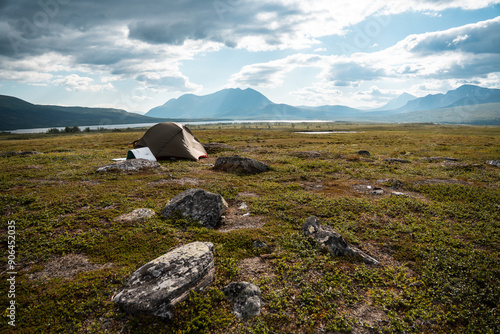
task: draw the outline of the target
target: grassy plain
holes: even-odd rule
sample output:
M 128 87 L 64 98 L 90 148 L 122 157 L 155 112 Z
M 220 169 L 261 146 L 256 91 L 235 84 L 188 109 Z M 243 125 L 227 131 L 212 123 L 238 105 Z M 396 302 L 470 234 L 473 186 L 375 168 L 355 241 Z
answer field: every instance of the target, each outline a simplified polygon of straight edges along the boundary
M 209 153 L 209 158 L 198 162 L 185 161 L 161 162 L 161 168 L 133 173 L 95 173 L 96 168 L 126 155 L 128 144 L 142 135 L 142 130 L 95 133 L 19 135 L 0 134 L 1 151 L 36 151 L 42 154 L 0 156 L 1 264 L 0 298 L 2 307 L 2 331 L 20 333 L 425 333 L 500 333 L 500 169 L 484 162 L 500 159 L 500 127 L 444 126 L 427 124 L 373 125 L 338 123 L 282 124 L 263 124 L 194 126 L 190 128 L 200 141 L 227 144 Z M 194 241 L 210 241 L 215 244 L 216 278 L 211 288 L 193 294 L 175 309 L 175 319 L 167 322 L 147 317 L 127 315 L 111 302 L 112 295 L 121 289 L 126 278 L 140 266 L 177 246 Z M 150 208 L 159 213 L 168 200 L 182 191 L 196 186 L 220 194 L 230 203 L 230 212 L 220 229 L 210 230 L 184 219 L 165 219 L 158 216 L 135 223 L 119 223 L 113 219 L 136 208 Z M 381 267 L 367 266 L 353 259 L 333 257 L 301 234 L 300 229 L 306 218 L 312 215 L 319 217 L 322 223 L 334 227 L 346 240 L 381 261 Z M 264 305 L 260 316 L 247 321 L 237 320 L 221 290 L 228 282 L 250 280 L 261 288 Z M 7 223 L 14 220 L 16 228 L 16 328 L 6 325 L 7 283 Z M 217 157 L 236 154 L 253 158 L 270 165 L 271 171 L 258 175 L 248 176 L 211 171 L 211 166 Z M 316 131 L 356 131 L 351 133 L 297 134 L 297 130 Z M 368 186 L 383 188 L 384 194 L 374 196 Z M 369 150 L 369 157 L 358 154 L 358 150 Z M 409 162 L 390 162 L 383 159 L 401 159 Z M 402 192 L 408 196 L 393 196 L 390 192 Z M 265 243 L 264 247 L 255 247 L 255 240 Z M 74 276 L 70 269 L 83 269 Z M 240 209 L 244 202 L 249 209 Z

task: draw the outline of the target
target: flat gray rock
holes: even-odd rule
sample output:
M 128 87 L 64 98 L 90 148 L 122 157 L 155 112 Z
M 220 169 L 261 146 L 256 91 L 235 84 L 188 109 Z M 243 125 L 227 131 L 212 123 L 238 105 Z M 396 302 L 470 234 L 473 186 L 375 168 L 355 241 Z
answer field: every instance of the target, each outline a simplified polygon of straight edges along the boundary
M 127 214 L 120 215 L 120 216 L 115 218 L 114 220 L 120 222 L 133 222 L 142 220 L 146 218 L 150 218 L 156 214 L 152 209 L 144 208 L 138 208 L 140 209 L 136 209 L 131 212 Z
M 221 195 L 212 193 L 201 189 L 193 188 L 180 193 L 169 201 L 161 212 L 162 216 L 168 218 L 178 212 L 199 222 L 204 226 L 210 228 L 216 228 L 220 223 L 221 217 L 228 207 L 227 203 Z
M 493 166 L 500 167 L 500 161 L 498 160 L 489 160 L 491 161 L 486 161 L 486 163 Z
M 121 161 L 99 167 L 96 171 L 98 172 L 121 171 L 127 172 L 138 171 L 145 169 L 157 168 L 160 167 L 160 163 L 144 159 L 129 159 L 127 160 Z
M 112 301 L 121 307 L 126 313 L 151 315 L 166 319 L 172 318 L 172 310 L 175 305 L 187 298 L 191 290 L 199 291 L 212 284 L 214 276 L 214 269 L 213 244 L 209 242 L 194 242 L 175 249 L 145 264 L 132 274 L 125 283 L 125 288 L 113 297 Z
M 349 246 L 340 234 L 331 227 L 321 225 L 318 218 L 314 216 L 310 216 L 302 227 L 304 235 L 313 237 L 320 245 L 326 247 L 330 253 L 335 256 L 350 256 L 362 258 L 362 261 L 368 264 L 372 264 L 379 265 L 378 261 L 362 251 L 355 247 Z
M 222 171 L 235 173 L 246 174 L 255 174 L 265 172 L 269 170 L 268 166 L 263 163 L 256 160 L 250 158 L 246 158 L 237 155 L 229 157 L 218 157 L 213 168 L 213 169 L 217 171 Z
M 239 282 L 237 283 L 231 283 L 225 287 L 224 287 L 223 291 L 227 299 L 234 303 L 232 312 L 239 318 L 244 319 L 248 319 L 256 316 L 260 314 L 261 304 L 261 292 L 259 288 L 255 285 L 251 283 L 245 282 Z

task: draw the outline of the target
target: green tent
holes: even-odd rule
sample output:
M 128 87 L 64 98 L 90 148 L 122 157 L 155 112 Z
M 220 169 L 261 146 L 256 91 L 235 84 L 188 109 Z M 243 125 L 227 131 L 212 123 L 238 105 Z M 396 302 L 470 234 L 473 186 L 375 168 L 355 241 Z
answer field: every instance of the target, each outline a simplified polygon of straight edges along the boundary
M 207 153 L 203 146 L 187 127 L 179 123 L 167 122 L 157 124 L 152 127 L 134 144 L 134 148 L 148 147 L 156 158 L 159 160 L 169 158 L 183 158 L 192 160 L 196 160 L 207 157 Z

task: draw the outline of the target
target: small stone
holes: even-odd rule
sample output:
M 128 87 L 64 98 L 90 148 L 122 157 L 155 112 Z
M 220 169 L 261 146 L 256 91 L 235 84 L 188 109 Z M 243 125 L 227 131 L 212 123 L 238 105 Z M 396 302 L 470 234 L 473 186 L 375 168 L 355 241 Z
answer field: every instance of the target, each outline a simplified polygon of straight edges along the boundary
M 393 192 L 392 191 L 391 196 L 395 196 L 408 197 L 408 195 L 404 193 L 400 192 Z
M 486 163 L 493 166 L 500 167 L 500 161 L 498 160 L 489 160 L 491 161 L 486 161 Z
M 261 292 L 259 288 L 254 284 L 246 282 L 240 282 L 236 283 L 231 283 L 225 287 L 224 287 L 223 291 L 227 299 L 234 303 L 232 312 L 238 317 L 245 320 L 259 315 L 261 307 Z
M 131 222 L 143 220 L 143 219 L 152 217 L 156 214 L 152 209 L 144 208 L 140 208 L 134 210 L 130 213 L 119 216 L 119 217 L 115 218 L 115 221 L 124 222 Z
M 366 150 L 360 150 L 357 152 L 360 156 L 361 155 L 369 157 L 371 156 L 370 152 Z
M 384 190 L 381 188 L 377 187 L 373 187 L 371 193 L 374 195 L 380 195 L 384 194 Z
M 257 240 L 255 242 L 254 240 L 254 244 L 253 242 L 255 248 L 260 249 L 258 248 L 263 248 L 267 247 L 267 244 L 261 241 Z

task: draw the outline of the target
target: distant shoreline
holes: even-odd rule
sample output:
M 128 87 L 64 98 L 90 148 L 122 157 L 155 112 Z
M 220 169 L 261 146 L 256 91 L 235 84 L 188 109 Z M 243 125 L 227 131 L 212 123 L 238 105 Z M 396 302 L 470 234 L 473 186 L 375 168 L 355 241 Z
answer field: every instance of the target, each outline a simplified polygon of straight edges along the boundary
M 218 121 L 214 120 L 212 121 L 189 121 L 185 122 L 181 121 L 173 121 L 175 122 L 190 125 L 217 124 L 230 124 L 234 123 L 238 124 L 247 123 L 333 123 L 336 121 L 328 120 L 222 120 Z M 81 130 L 88 128 L 91 130 L 105 129 L 109 130 L 114 129 L 120 129 L 135 128 L 150 127 L 158 123 L 133 123 L 129 124 L 120 124 L 98 125 L 91 125 L 89 126 L 85 125 L 81 126 L 77 125 Z M 45 133 L 49 130 L 54 128 L 64 132 L 65 127 L 44 127 L 42 128 L 19 129 L 11 130 L 3 130 L 4 133 L 22 134 Z

